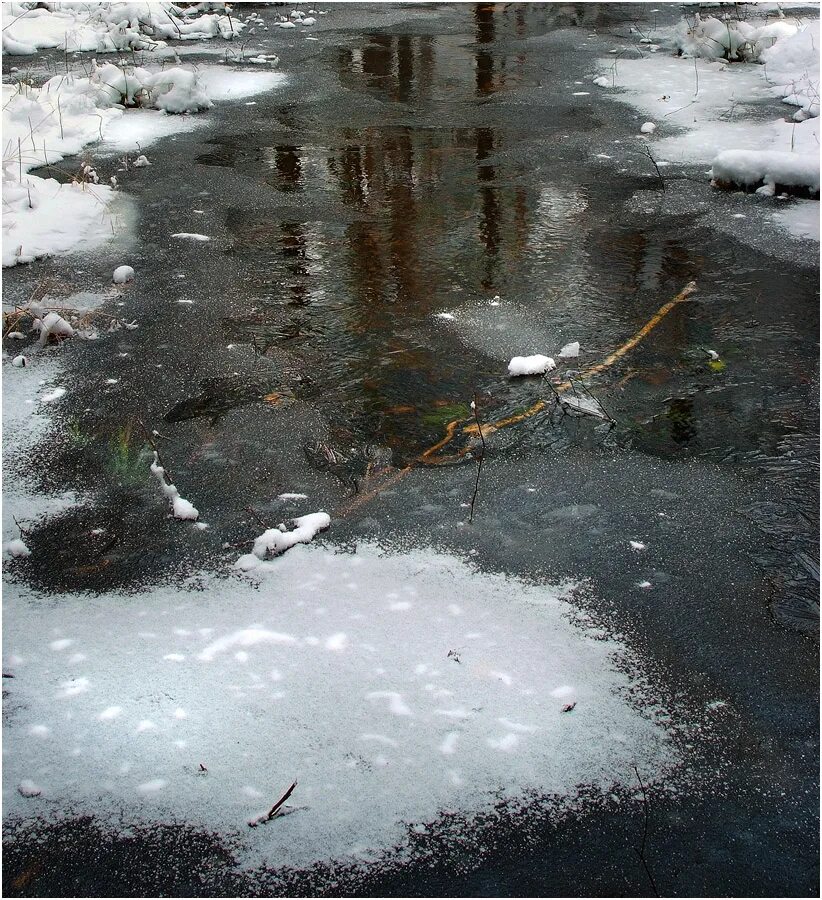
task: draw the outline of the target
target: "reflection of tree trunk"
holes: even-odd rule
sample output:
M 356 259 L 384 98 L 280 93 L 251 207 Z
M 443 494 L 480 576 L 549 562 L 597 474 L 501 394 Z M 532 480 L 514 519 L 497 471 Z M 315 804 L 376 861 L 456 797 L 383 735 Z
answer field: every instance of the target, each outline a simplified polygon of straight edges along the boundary
M 492 54 L 487 50 L 477 50 L 475 62 L 476 72 L 476 92 L 480 95 L 486 95 L 494 91 L 494 67 Z M 494 15 L 492 7 L 478 6 L 475 10 L 476 36 L 477 44 L 486 44 L 494 41 L 495 33 Z
M 298 147 L 290 146 L 276 146 L 275 151 L 275 165 L 279 178 L 281 188 L 285 190 L 294 190 L 299 186 L 301 179 L 301 167 Z
M 371 42 L 362 51 L 362 66 L 364 74 L 380 77 L 386 77 L 393 74 L 392 37 L 384 35 L 375 35 L 371 37 Z
M 486 275 L 482 282 L 484 287 L 493 287 L 493 271 L 496 267 L 496 258 L 500 245 L 500 206 L 497 189 L 492 186 L 496 175 L 494 167 L 483 162 L 494 152 L 494 134 L 491 128 L 476 129 L 476 157 L 478 164 L 478 180 L 480 184 L 481 209 L 480 228 L 480 236 L 486 250 Z
M 306 238 L 303 223 L 281 223 L 282 238 L 281 243 L 281 253 L 284 258 L 291 263 L 290 267 L 291 273 L 297 280 L 288 288 L 291 295 L 290 305 L 303 306 L 308 302 L 308 288 L 307 279 L 309 274 L 306 247 Z
M 359 308 L 362 315 L 368 317 L 368 307 L 381 302 L 384 295 L 385 277 L 380 240 L 380 230 L 378 225 L 370 222 L 354 222 L 348 229 L 353 285 L 360 301 Z
M 434 39 L 430 36 L 421 36 L 419 40 L 418 67 L 419 72 L 417 82 L 418 99 L 422 101 L 430 98 L 435 69 Z
M 477 43 L 488 43 L 493 42 L 495 35 L 495 28 L 493 7 L 486 5 L 478 5 L 475 9 L 474 16 L 476 25 Z
M 522 255 L 528 240 L 528 230 L 527 215 L 528 211 L 527 202 L 527 194 L 525 188 L 520 186 L 515 189 L 514 196 L 514 230 L 516 255 L 519 259 Z
M 392 181 L 387 191 L 390 204 L 390 231 L 392 270 L 397 283 L 397 298 L 402 303 L 415 302 L 418 314 L 428 305 L 419 294 L 417 280 L 418 268 L 415 238 L 416 216 L 413 177 L 413 150 L 409 130 L 404 130 L 399 137 L 396 145 L 391 152 L 393 159 Z
M 414 71 L 413 48 L 410 36 L 404 35 L 397 38 L 397 73 L 398 79 L 397 100 L 405 103 L 411 95 L 414 81 Z
M 337 174 L 340 181 L 344 199 L 361 205 L 365 203 L 364 176 L 360 147 L 347 147 L 342 151 Z

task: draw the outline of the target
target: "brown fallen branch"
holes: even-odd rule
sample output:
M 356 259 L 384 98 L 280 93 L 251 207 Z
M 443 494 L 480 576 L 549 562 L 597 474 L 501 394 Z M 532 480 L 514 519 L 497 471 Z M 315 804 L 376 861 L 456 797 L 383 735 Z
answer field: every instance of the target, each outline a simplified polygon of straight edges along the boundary
M 272 807 L 267 814 L 262 815 L 248 822 L 249 827 L 256 827 L 284 814 L 281 810 L 282 807 L 289 798 L 297 785 L 296 779 L 283 795 Z

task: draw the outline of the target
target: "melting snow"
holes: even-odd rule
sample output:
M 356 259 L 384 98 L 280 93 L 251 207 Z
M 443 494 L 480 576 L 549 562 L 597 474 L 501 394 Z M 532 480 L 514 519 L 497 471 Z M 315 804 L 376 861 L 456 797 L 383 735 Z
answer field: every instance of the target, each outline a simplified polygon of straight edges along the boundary
M 14 584 L 5 588 L 5 666 L 13 670 L 17 714 L 6 726 L 7 741 L 16 750 L 5 759 L 6 780 L 22 787 L 6 797 L 6 815 L 13 819 L 35 814 L 27 779 L 43 776 L 52 808 L 131 814 L 189 823 L 245 836 L 248 858 L 297 865 L 351 853 L 353 847 L 380 849 L 402 842 L 410 824 L 432 821 L 444 807 L 476 812 L 492 810 L 501 784 L 512 799 L 532 789 L 573 795 L 580 783 L 607 788 L 631 780 L 635 763 L 650 779 L 676 765 L 678 759 L 650 698 L 641 712 L 626 698 L 643 696 L 624 646 L 571 622 L 563 588 L 532 584 L 475 571 L 455 557 L 427 552 L 387 554 L 362 544 L 353 555 L 303 545 L 270 562 L 253 584 L 243 576 L 215 577 L 201 589 L 161 588 L 131 596 L 61 596 L 57 602 Z M 247 821 L 266 812 L 295 778 L 294 811 L 271 827 L 248 830 Z M 85 658 L 73 664 L 53 650 L 66 633 Z M 409 608 L 399 614 L 387 606 L 391 598 L 408 598 Z M 449 611 L 447 599 L 460 597 L 459 617 Z M 569 698 L 577 703 L 574 717 L 561 714 Z M 446 656 L 453 647 L 460 647 L 460 666 Z

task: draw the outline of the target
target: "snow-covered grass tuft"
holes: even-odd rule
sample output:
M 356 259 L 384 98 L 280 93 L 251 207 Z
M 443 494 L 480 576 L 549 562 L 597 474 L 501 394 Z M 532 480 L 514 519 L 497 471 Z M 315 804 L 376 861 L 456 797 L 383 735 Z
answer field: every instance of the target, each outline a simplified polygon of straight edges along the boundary
M 245 571 L 261 568 L 266 557 L 279 555 L 299 543 L 309 543 L 318 533 L 330 527 L 330 516 L 323 511 L 294 518 L 291 522 L 292 528 L 288 530 L 283 523 L 277 528 L 268 529 L 256 538 L 251 552 L 240 557 L 234 565 L 238 568 Z
M 157 478 L 163 492 L 171 503 L 173 516 L 178 519 L 195 521 L 199 516 L 198 510 L 187 500 L 181 497 L 177 488 L 171 481 L 165 469 L 160 463 L 158 454 L 155 449 L 153 461 L 150 466 L 150 471 Z
M 14 539 L 6 543 L 5 550 L 9 555 L 16 558 L 30 556 L 31 552 L 22 539 Z
M 241 33 L 247 25 L 237 17 L 219 13 L 196 15 L 196 7 L 186 10 L 170 2 L 136 3 L 131 2 L 81 3 L 58 3 L 38 4 L 35 9 L 26 3 L 12 2 L 3 4 L 3 51 L 13 55 L 30 55 L 41 49 L 58 48 L 68 53 L 81 52 L 109 53 L 136 50 L 158 50 L 170 40 L 206 40 L 219 37 L 230 39 Z

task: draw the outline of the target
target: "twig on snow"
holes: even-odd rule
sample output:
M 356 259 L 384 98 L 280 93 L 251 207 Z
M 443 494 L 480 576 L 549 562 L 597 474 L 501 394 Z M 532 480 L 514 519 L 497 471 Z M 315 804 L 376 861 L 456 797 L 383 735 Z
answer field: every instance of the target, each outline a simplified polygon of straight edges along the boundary
M 283 814 L 280 810 L 283 805 L 289 798 L 297 785 L 296 779 L 283 795 L 272 807 L 267 814 L 258 817 L 249 821 L 248 824 L 252 828 L 270 821 L 279 815 Z

